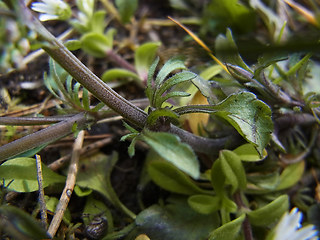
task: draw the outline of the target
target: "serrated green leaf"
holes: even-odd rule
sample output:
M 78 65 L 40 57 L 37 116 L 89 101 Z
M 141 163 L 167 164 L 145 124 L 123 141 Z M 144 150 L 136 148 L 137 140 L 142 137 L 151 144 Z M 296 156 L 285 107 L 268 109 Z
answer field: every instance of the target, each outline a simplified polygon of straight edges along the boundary
M 184 62 L 181 58 L 177 57 L 176 58 L 172 58 L 167 61 L 160 70 L 157 75 L 155 82 L 155 88 L 157 89 L 160 85 L 172 71 L 182 69 L 186 69 Z
M 118 79 L 122 79 L 125 78 L 129 80 L 132 79 L 138 82 L 139 83 L 141 83 L 142 79 L 135 73 L 134 73 L 131 71 L 124 69 L 117 68 L 113 68 L 113 69 L 105 71 L 102 76 L 101 78 L 104 82 L 108 82 L 112 80 Z
M 158 49 L 161 44 L 161 42 L 149 42 L 143 44 L 136 49 L 134 58 L 135 68 L 140 78 L 140 79 L 145 80 L 147 79 L 149 69 L 153 62 L 156 55 L 156 53 Z
M 0 215 L 3 221 L 7 220 L 10 227 L 7 226 L 1 230 L 4 231 L 16 239 L 21 239 L 23 236 L 23 239 L 32 239 L 36 240 L 47 239 L 51 238 L 44 228 L 42 228 L 40 222 L 39 222 L 28 214 L 22 210 L 14 206 L 6 205 L 2 205 L 0 208 Z
M 210 214 L 217 211 L 221 209 L 221 200 L 220 198 L 216 196 L 202 195 L 193 195 L 188 198 L 188 202 L 189 206 L 197 212 L 201 213 L 202 214 Z
M 280 175 L 279 184 L 276 188 L 276 190 L 282 190 L 293 186 L 300 180 L 303 175 L 305 167 L 305 161 L 302 161 L 297 163 L 289 165 L 288 165 Z
M 7 182 L 13 181 L 8 188 L 9 190 L 19 192 L 31 192 L 39 190 L 37 178 L 36 162 L 34 158 L 19 157 L 21 158 L 16 158 L 8 160 L 0 166 L 0 174 L 1 178 Z M 61 183 L 65 182 L 65 177 L 58 174 L 49 169 L 46 165 L 42 164 L 43 186 L 46 187 L 55 183 Z
M 170 92 L 164 96 L 158 98 L 158 101 L 160 106 L 167 100 L 171 98 L 178 97 L 188 97 L 192 94 L 190 94 L 186 92 L 176 91 L 172 91 L 174 92 Z
M 247 92 L 243 92 L 231 95 L 221 103 L 211 107 L 217 111 L 213 114 L 220 116 L 229 122 L 246 140 L 250 142 L 254 145 L 261 156 L 263 155 L 263 151 L 266 146 L 271 138 L 271 133 L 273 129 L 273 123 L 271 117 L 271 111 L 269 107 L 263 102 L 257 99 L 253 93 Z
M 265 226 L 265 227 L 275 222 L 287 211 L 288 211 L 289 205 L 289 200 L 287 195 L 282 195 L 277 198 L 268 204 L 256 210 L 252 211 L 247 214 L 249 218 L 251 224 L 257 226 Z
M 261 157 L 260 155 L 252 144 L 248 143 L 246 144 L 244 144 L 236 148 L 236 149 L 232 151 L 237 154 L 242 161 L 253 162 L 260 161 L 267 157 L 267 152 L 264 148 L 263 153 L 263 154 Z
M 131 18 L 134 14 L 138 6 L 138 0 L 116 0 L 115 3 L 117 7 L 118 8 L 122 23 L 127 23 L 129 22 Z
M 178 73 L 168 79 L 155 90 L 154 98 L 154 105 L 157 107 L 161 107 L 162 101 L 161 103 L 162 98 L 161 98 L 164 93 L 172 87 L 180 83 L 181 83 L 192 80 L 193 79 L 197 76 L 196 74 L 188 71 L 184 71 L 179 73 Z
M 159 57 L 157 57 L 154 61 L 150 67 L 148 74 L 147 83 L 147 87 L 145 91 L 146 95 L 148 98 L 150 102 L 151 102 L 154 97 L 153 85 L 152 84 L 153 79 L 156 68 L 159 62 Z
M 242 214 L 241 216 L 234 220 L 225 224 L 220 227 L 216 229 L 212 232 L 210 233 L 209 240 L 227 240 L 236 239 L 237 235 L 238 236 L 242 226 L 242 224 L 245 219 L 245 214 Z
M 163 158 L 174 165 L 182 171 L 186 173 L 192 177 L 198 179 L 200 175 L 200 166 L 195 154 L 190 146 L 180 141 L 180 138 L 175 135 L 169 133 L 163 132 L 153 132 L 146 130 L 144 130 L 141 135 L 143 140 L 144 141 Z
M 153 181 L 158 185 L 164 189 L 176 193 L 188 195 L 197 194 L 203 193 L 203 190 L 198 187 L 187 175 L 182 172 L 172 164 L 165 161 L 155 160 L 148 163 L 147 169 L 150 176 Z
M 94 32 L 90 32 L 90 33 L 85 34 L 80 38 L 82 49 L 91 55 L 95 57 L 101 58 L 106 56 L 107 51 L 111 49 L 112 47 L 113 42 L 111 38 L 103 34 Z
M 171 110 L 167 108 L 161 108 L 153 111 L 148 115 L 147 122 L 148 126 L 152 126 L 156 123 L 160 116 L 161 117 L 168 117 L 174 119 L 178 119 L 178 114 L 177 114 Z

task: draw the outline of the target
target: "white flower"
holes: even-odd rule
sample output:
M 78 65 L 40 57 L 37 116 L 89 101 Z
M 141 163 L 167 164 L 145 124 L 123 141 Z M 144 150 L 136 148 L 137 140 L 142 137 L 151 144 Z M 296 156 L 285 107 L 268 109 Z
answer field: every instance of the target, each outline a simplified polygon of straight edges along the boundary
M 57 20 L 65 20 L 70 18 L 71 16 L 71 9 L 69 5 L 61 0 L 42 0 L 42 2 L 36 2 L 32 4 L 32 9 L 35 11 L 42 13 L 39 17 L 40 21 Z
M 314 240 L 318 239 L 317 235 L 317 231 L 315 230 L 313 225 L 308 225 L 301 228 L 301 224 L 302 218 L 303 216 L 301 212 L 299 212 L 297 208 L 293 208 L 290 212 L 291 213 L 285 213 L 280 220 L 274 231 L 272 240 Z

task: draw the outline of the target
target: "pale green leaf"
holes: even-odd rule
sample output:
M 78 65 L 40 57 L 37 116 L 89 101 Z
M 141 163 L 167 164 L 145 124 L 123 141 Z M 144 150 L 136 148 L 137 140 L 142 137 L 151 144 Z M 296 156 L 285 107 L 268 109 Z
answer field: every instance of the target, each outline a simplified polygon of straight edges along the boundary
M 266 157 L 267 157 L 267 152 L 264 148 L 263 153 L 262 157 L 253 145 L 249 143 L 246 144 L 244 144 L 236 148 L 236 149 L 232 151 L 237 154 L 242 161 L 252 162 L 264 160 L 263 159 Z
M 212 232 L 210 234 L 209 240 L 227 240 L 236 239 L 237 235 L 238 236 L 242 226 L 242 224 L 245 219 L 245 214 L 242 214 L 241 216 L 232 221 L 227 223 L 216 229 Z
M 287 211 L 288 211 L 289 205 L 289 199 L 287 195 L 282 195 L 277 198 L 268 204 L 262 207 L 248 213 L 248 216 L 251 224 L 257 226 L 265 226 L 265 227 L 275 222 L 280 219 L 281 216 Z
M 108 38 L 106 35 L 99 33 L 92 32 L 85 34 L 80 38 L 82 49 L 91 55 L 95 57 L 101 58 L 106 56 L 107 51 L 111 49 L 113 44 L 112 39 Z
M 36 164 L 36 160 L 32 158 L 22 157 L 20 158 L 16 158 L 8 160 L 0 166 L 0 174 L 1 178 L 8 182 L 13 181 L 8 188 L 9 190 L 19 192 L 31 192 L 36 191 L 40 188 L 38 186 Z M 65 177 L 58 174 L 49 169 L 46 165 L 42 164 L 43 186 L 46 187 L 52 184 L 57 183 L 61 183 L 65 182 Z
M 104 72 L 101 78 L 104 82 L 107 82 L 118 79 L 118 80 L 121 79 L 134 80 L 138 82 L 138 83 L 142 81 L 142 80 L 137 74 L 125 69 L 118 68 L 114 68 Z
M 276 190 L 282 190 L 293 186 L 300 180 L 303 175 L 305 168 L 305 161 L 302 161 L 297 163 L 289 165 L 284 169 L 280 176 L 279 183 L 279 184 L 276 188 Z
M 129 22 L 131 18 L 134 14 L 138 6 L 138 0 L 116 0 L 115 3 L 119 11 L 120 16 L 123 23 L 127 23 Z
M 190 146 L 186 144 L 181 142 L 179 138 L 175 135 L 169 133 L 163 132 L 153 132 L 146 130 L 142 132 L 142 139 L 154 150 L 163 158 L 168 161 L 187 174 L 196 179 L 200 177 L 200 166 L 195 154 Z
M 156 55 L 158 49 L 161 44 L 161 42 L 147 42 L 149 43 L 145 43 L 138 47 L 135 51 L 134 61 L 136 70 L 139 76 L 142 80 L 146 80 L 148 76 L 148 73 L 149 69 L 153 62 Z
M 192 209 L 193 209 L 197 212 L 201 213 L 202 214 L 210 214 L 221 209 L 221 200 L 220 198 L 216 196 L 202 195 L 193 195 L 188 198 L 188 203 Z

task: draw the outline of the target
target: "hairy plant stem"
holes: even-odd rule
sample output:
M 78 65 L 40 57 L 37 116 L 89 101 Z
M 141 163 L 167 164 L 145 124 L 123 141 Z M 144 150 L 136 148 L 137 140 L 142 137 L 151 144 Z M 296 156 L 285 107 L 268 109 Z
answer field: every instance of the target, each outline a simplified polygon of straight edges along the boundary
M 42 40 L 46 41 L 42 48 L 55 60 L 76 80 L 93 94 L 97 98 L 117 113 L 121 115 L 132 124 L 139 128 L 144 128 L 148 114 L 128 101 L 113 90 L 93 73 L 79 60 L 60 42 L 34 17 L 29 9 L 25 6 L 23 1 L 20 0 L 19 16 L 23 18 L 23 22 L 31 29 L 37 32 Z M 170 126 L 169 132 L 176 134 L 185 142 L 189 143 L 194 149 L 196 151 L 208 154 L 211 154 L 222 148 L 226 144 L 226 139 L 214 139 L 214 140 L 198 137 L 173 125 Z
M 26 136 L 0 147 L 0 162 L 6 159 L 17 155 L 24 152 L 40 146 L 44 144 L 50 143 L 70 134 L 73 130 L 74 124 L 77 124 L 77 129 L 82 129 L 86 127 L 86 125 L 93 121 L 93 119 L 87 118 L 84 113 L 80 113 L 68 119 L 55 124 L 47 128 Z

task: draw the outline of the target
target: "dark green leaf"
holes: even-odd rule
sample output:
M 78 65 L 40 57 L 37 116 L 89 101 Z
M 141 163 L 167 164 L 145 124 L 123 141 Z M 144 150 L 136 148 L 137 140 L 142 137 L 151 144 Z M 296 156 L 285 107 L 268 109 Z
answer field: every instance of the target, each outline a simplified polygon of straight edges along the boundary
M 209 232 L 219 226 L 219 218 L 217 213 L 209 215 L 203 215 L 196 212 L 190 208 L 185 199 L 178 199 L 173 202 L 163 207 L 156 205 L 154 205 L 146 209 L 139 214 L 136 219 L 137 228 L 134 237 L 141 233 L 145 233 L 151 240 L 175 240 L 179 239 L 188 240 L 203 240 L 207 239 Z
M 29 192 L 36 191 L 39 189 L 38 185 L 37 176 L 36 163 L 35 159 L 31 158 L 22 157 L 18 158 L 11 159 L 7 161 L 0 166 L 0 174 L 1 178 L 7 182 L 13 181 L 7 189 L 18 192 Z M 46 187 L 52 184 L 57 183 L 61 183 L 65 182 L 65 177 L 58 174 L 49 169 L 46 165 L 42 164 L 43 186 Z
M 153 111 L 148 115 L 147 122 L 148 126 L 152 126 L 156 123 L 160 116 L 161 117 L 168 117 L 173 119 L 177 119 L 179 118 L 178 114 L 177 114 L 171 110 L 167 108 L 161 108 Z
M 216 196 L 202 195 L 193 195 L 188 198 L 188 203 L 192 209 L 193 209 L 197 212 L 198 212 L 202 214 L 210 214 L 221 209 L 221 200 L 220 198 Z
M 44 239 L 49 239 L 50 237 L 49 235 L 43 227 L 41 227 L 41 223 L 37 221 L 32 217 L 28 214 L 22 210 L 14 206 L 2 205 L 0 208 L 0 216 L 3 221 L 7 221 L 6 226 L 3 230 L 8 234 L 17 239 L 26 239 L 24 238 L 37 240 Z
M 147 165 L 148 172 L 152 180 L 158 185 L 166 190 L 177 193 L 182 194 L 190 195 L 203 193 L 204 191 L 197 186 L 187 175 L 182 172 L 172 164 L 165 161 L 157 160 L 153 160 Z
M 281 195 L 270 203 L 256 210 L 249 212 L 248 215 L 251 224 L 257 226 L 267 226 L 275 222 L 287 211 L 288 211 L 289 205 L 289 200 L 287 195 Z
M 236 239 L 237 235 L 238 236 L 242 226 L 242 224 L 245 219 L 245 214 L 242 214 L 241 216 L 234 220 L 225 224 L 222 226 L 216 229 L 212 232 L 210 234 L 209 240 L 227 240 Z
M 170 73 L 175 70 L 182 69 L 186 69 L 184 62 L 181 58 L 177 57 L 176 58 L 172 58 L 167 61 L 163 66 L 157 75 L 155 82 L 155 87 L 158 88 Z
M 212 109 L 216 110 L 215 114 L 223 118 L 229 122 L 245 139 L 253 144 L 256 148 L 261 156 L 263 155 L 263 151 L 269 141 L 271 137 L 271 133 L 273 129 L 273 123 L 271 117 L 271 111 L 269 107 L 263 102 L 257 99 L 253 93 L 245 92 L 240 93 L 231 95 L 221 103 L 212 107 Z
M 163 158 L 174 165 L 178 168 L 192 177 L 196 179 L 200 177 L 200 166 L 195 154 L 190 146 L 186 144 L 181 142 L 179 138 L 175 135 L 169 133 L 163 132 L 152 132 L 145 129 L 142 133 L 142 139 L 155 151 Z

